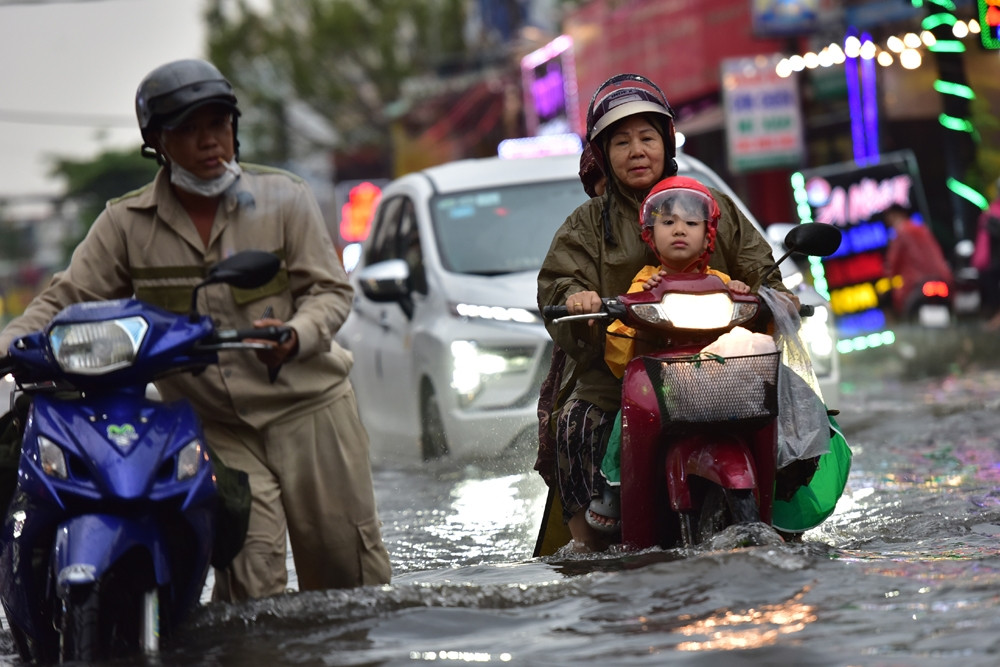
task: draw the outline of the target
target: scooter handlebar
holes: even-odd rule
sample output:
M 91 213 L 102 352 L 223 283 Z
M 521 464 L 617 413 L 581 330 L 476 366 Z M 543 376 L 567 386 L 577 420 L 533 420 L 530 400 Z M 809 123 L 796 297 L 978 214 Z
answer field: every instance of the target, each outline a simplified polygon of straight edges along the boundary
M 284 325 L 245 329 L 229 329 L 216 331 L 210 339 L 206 340 L 201 347 L 204 349 L 241 348 L 245 349 L 249 348 L 266 347 L 264 346 L 244 342 L 248 340 L 268 340 L 282 344 L 288 341 L 291 335 L 291 328 Z
M 542 312 L 543 318 L 547 320 L 552 320 L 569 315 L 568 307 L 564 305 L 551 305 L 543 307 Z
M 554 322 L 584 320 L 619 319 L 625 316 L 624 306 L 615 298 L 602 298 L 602 308 L 599 312 L 570 314 L 567 305 L 551 305 L 542 307 L 542 314 L 544 319 Z

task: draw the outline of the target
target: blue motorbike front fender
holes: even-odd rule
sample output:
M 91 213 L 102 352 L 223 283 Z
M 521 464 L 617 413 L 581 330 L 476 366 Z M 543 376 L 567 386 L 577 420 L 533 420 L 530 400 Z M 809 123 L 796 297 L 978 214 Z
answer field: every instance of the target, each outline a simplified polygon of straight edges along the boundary
M 74 517 L 60 525 L 57 531 L 52 557 L 53 568 L 58 588 L 62 593 L 70 585 L 91 583 L 100 580 L 122 555 L 136 547 L 142 548 L 150 555 L 158 585 L 162 586 L 170 581 L 170 569 L 163 536 L 152 518 L 136 520 L 114 515 L 92 514 Z

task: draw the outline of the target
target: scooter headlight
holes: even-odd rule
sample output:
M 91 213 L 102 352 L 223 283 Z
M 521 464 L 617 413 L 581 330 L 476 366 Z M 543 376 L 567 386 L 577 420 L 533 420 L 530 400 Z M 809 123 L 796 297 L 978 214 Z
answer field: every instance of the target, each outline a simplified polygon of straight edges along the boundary
M 148 328 L 148 324 L 139 316 L 113 320 L 62 324 L 53 327 L 49 335 L 50 344 L 59 367 L 65 372 L 86 375 L 98 375 L 131 365 Z
M 191 478 L 197 473 L 202 462 L 206 457 L 200 441 L 196 439 L 188 443 L 178 454 L 176 476 L 177 481 L 182 481 Z
M 38 436 L 38 443 L 41 468 L 46 475 L 62 479 L 66 479 L 68 475 L 65 455 L 61 448 L 54 442 L 43 436 Z
M 757 311 L 757 304 L 750 302 L 734 302 L 727 293 L 716 292 L 705 294 L 667 293 L 659 303 L 638 304 L 631 307 L 632 314 L 641 320 L 654 324 L 667 324 L 676 328 L 695 330 L 701 329 L 708 330 L 725 328 L 733 324 L 740 324 L 751 319 Z

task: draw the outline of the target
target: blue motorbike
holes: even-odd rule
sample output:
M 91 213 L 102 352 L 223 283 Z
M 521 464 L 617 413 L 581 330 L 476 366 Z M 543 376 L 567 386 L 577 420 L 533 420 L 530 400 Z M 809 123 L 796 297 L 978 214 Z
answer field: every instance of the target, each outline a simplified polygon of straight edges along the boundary
M 271 253 L 246 250 L 216 264 L 193 292 L 191 313 L 178 315 L 133 299 L 75 304 L 61 311 L 45 329 L 16 339 L 0 363 L 0 377 L 11 372 L 23 394 L 29 397 L 16 485 L 0 534 L 0 599 L 22 660 L 41 663 L 103 660 L 159 651 L 159 643 L 198 605 L 217 542 L 220 505 L 216 476 L 198 419 L 187 401 L 168 403 L 146 397 L 148 383 L 167 374 L 200 371 L 218 361 L 218 350 L 263 347 L 250 339 L 283 341 L 290 333 L 287 327 L 216 331 L 211 318 L 197 313 L 195 306 L 199 288 L 218 282 L 249 289 L 261 286 L 277 274 L 281 262 Z

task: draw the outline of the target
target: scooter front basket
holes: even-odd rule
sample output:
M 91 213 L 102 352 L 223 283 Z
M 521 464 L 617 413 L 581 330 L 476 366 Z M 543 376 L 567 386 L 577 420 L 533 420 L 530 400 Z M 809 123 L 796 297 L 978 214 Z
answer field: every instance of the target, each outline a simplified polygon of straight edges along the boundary
M 776 417 L 778 410 L 777 382 L 780 352 L 764 354 L 726 357 L 715 355 L 697 355 L 670 358 L 643 357 L 647 373 L 656 390 L 663 421 L 686 423 L 725 422 L 751 420 Z

